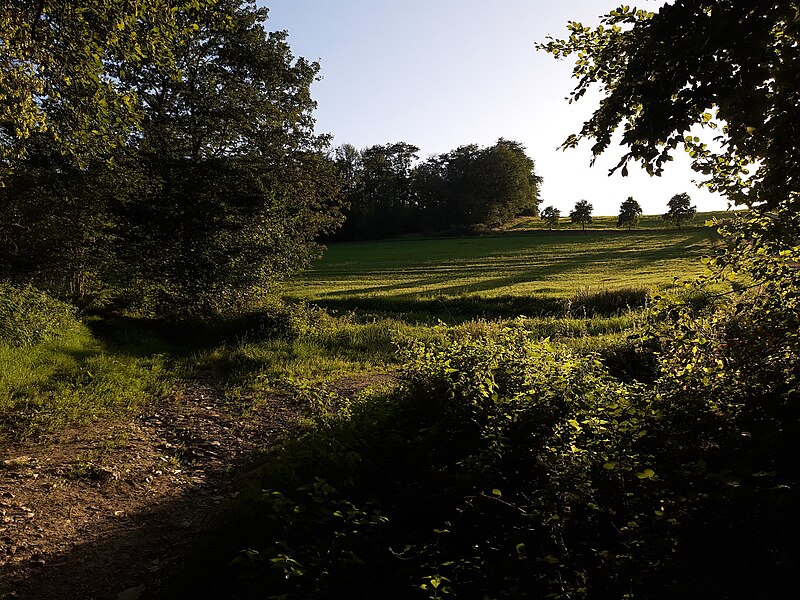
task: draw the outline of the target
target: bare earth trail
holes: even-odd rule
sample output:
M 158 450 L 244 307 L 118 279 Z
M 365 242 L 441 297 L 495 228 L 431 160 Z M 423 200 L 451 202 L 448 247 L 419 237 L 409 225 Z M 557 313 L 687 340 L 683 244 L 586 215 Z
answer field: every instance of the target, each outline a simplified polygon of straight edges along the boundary
M 243 414 L 240 406 L 227 404 L 221 391 L 212 381 L 198 379 L 187 381 L 180 398 L 163 402 L 131 420 L 97 424 L 25 445 L 0 446 L 0 599 L 50 600 L 135 599 L 156 596 L 162 584 L 173 576 L 197 535 L 222 502 L 237 495 L 245 475 L 262 455 L 283 436 L 298 430 L 305 411 L 287 397 L 273 396 L 259 401 L 256 407 Z M 364 386 L 362 382 L 345 382 L 344 390 L 353 392 Z

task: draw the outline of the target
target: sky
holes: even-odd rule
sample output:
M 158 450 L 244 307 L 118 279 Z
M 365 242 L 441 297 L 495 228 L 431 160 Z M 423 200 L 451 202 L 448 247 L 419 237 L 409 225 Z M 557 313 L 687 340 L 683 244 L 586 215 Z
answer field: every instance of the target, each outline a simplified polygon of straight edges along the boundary
M 574 86 L 571 61 L 557 61 L 533 45 L 546 40 L 547 36 L 565 37 L 567 20 L 597 25 L 599 16 L 621 5 L 621 0 L 343 0 L 257 0 L 270 9 L 269 30 L 287 30 L 293 54 L 321 62 L 321 79 L 312 86 L 312 95 L 319 105 L 315 114 L 317 133 L 332 133 L 334 146 L 349 142 L 358 148 L 403 141 L 419 147 L 421 159 L 467 144 L 491 145 L 500 137 L 523 143 L 544 181 L 541 191 L 542 207 L 553 205 L 565 214 L 582 198 L 592 203 L 595 215 L 617 215 L 621 201 L 632 195 L 647 214 L 665 213 L 668 200 L 677 193 L 687 192 L 699 210 L 726 210 L 727 200 L 695 186 L 696 175 L 689 169 L 687 158 L 681 152 L 658 179 L 631 165 L 629 177 L 607 175 L 623 152 L 613 145 L 591 168 L 589 143 L 573 150 L 561 151 L 558 146 L 592 113 L 598 94 L 569 105 L 567 97 Z M 664 0 L 639 0 L 638 7 L 656 11 Z

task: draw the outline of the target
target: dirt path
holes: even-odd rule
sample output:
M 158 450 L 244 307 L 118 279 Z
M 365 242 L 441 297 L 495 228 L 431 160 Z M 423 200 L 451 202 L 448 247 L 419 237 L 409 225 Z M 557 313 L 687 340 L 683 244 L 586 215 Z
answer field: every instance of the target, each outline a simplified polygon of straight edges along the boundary
M 135 599 L 156 595 L 161 583 L 169 578 L 215 508 L 237 494 L 237 480 L 279 437 L 297 429 L 303 411 L 288 398 L 274 397 L 260 400 L 257 407 L 243 414 L 242 408 L 226 403 L 220 390 L 209 380 L 188 380 L 181 398 L 164 403 L 131 420 L 96 425 L 62 433 L 34 444 L 0 447 L 0 599 L 50 600 Z

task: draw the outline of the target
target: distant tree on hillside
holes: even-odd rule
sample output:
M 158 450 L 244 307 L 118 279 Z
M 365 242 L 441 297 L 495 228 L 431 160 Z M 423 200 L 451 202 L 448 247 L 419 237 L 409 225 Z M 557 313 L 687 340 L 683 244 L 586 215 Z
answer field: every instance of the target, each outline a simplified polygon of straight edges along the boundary
M 552 206 L 548 206 L 542 210 L 540 218 L 548 224 L 549 229 L 557 228 L 559 224 L 561 214 L 560 210 Z
M 673 196 L 668 203 L 669 211 L 662 216 L 664 221 L 673 223 L 680 229 L 682 222 L 690 221 L 696 213 L 696 207 L 691 205 L 691 197 L 686 193 L 681 193 Z
M 581 200 L 576 203 L 574 208 L 570 213 L 571 223 L 580 223 L 582 230 L 585 230 L 585 225 L 592 222 L 592 217 L 591 215 L 593 208 L 592 204 L 585 200 Z
M 642 209 L 638 202 L 633 197 L 629 197 L 621 204 L 618 219 L 617 227 L 627 227 L 629 231 L 634 226 L 636 226 L 642 213 Z

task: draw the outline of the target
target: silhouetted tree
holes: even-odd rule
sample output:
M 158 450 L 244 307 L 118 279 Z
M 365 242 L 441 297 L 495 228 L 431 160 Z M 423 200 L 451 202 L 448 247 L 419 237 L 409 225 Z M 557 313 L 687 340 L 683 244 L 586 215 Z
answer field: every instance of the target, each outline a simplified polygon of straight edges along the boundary
M 680 229 L 682 222 L 690 221 L 696 213 L 696 207 L 691 205 L 691 199 L 687 193 L 675 194 L 669 201 L 668 206 L 669 210 L 663 216 L 664 221 L 673 223 Z
M 632 197 L 628 197 L 620 206 L 620 210 L 618 218 L 617 227 L 627 227 L 629 231 L 634 226 L 636 226 L 642 213 L 642 209 L 638 202 Z
M 559 227 L 560 218 L 561 214 L 560 210 L 552 206 L 548 206 L 542 210 L 540 214 L 540 218 L 546 222 L 551 230 L 555 227 Z
M 580 200 L 575 205 L 574 209 L 570 212 L 570 216 L 572 223 L 580 223 L 582 230 L 585 230 L 585 225 L 592 222 L 592 216 L 591 216 L 593 208 L 589 202 L 585 200 Z

